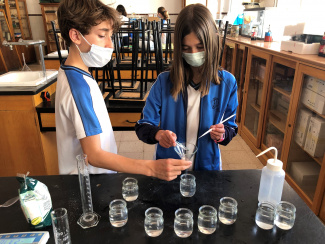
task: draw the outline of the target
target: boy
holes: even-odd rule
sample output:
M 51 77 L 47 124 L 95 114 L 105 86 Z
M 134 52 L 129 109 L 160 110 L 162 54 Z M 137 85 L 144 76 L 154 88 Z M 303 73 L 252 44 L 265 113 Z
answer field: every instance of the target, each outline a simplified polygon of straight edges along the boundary
M 63 0 L 57 12 L 61 34 L 69 47 L 69 54 L 65 62 L 60 66 L 58 77 L 56 95 L 56 123 L 57 139 L 60 174 L 77 174 L 76 155 L 84 153 L 88 157 L 90 173 L 106 173 L 110 170 L 152 176 L 166 180 L 175 179 L 182 171 L 189 167 L 192 163 L 181 160 L 168 159 L 164 160 L 136 160 L 123 157 L 116 154 L 117 150 L 112 128 L 105 104 L 98 85 L 89 72 L 87 67 L 102 67 L 110 60 L 113 50 L 111 36 L 118 28 L 120 23 L 118 13 L 98 0 Z

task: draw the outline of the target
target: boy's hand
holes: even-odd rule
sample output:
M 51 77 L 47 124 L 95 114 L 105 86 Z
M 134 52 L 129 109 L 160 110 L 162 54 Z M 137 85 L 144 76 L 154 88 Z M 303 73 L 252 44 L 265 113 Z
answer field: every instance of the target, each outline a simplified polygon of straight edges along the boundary
M 182 173 L 180 172 L 190 167 L 192 163 L 191 161 L 180 160 L 176 159 L 158 159 L 160 160 L 156 160 L 150 161 L 149 166 L 151 172 L 150 176 L 152 176 L 163 180 L 170 181 L 176 178 L 178 178 L 176 177 Z
M 167 130 L 160 130 L 156 133 L 155 138 L 158 142 L 159 141 L 160 146 L 165 147 L 163 148 L 168 148 L 174 146 L 176 146 L 176 142 L 175 142 L 177 138 L 176 134 L 171 131 Z
M 213 125 L 209 128 L 212 128 L 212 132 L 211 130 L 210 135 L 212 139 L 213 140 L 220 141 L 218 140 L 223 139 L 223 135 L 225 132 L 224 125 L 222 124 L 215 124 L 217 125 Z

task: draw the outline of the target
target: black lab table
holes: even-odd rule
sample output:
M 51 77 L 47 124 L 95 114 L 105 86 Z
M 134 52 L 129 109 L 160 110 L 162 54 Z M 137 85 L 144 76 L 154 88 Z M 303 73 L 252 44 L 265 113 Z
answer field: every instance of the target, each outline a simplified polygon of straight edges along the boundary
M 179 191 L 179 177 L 172 182 L 168 182 L 145 176 L 125 174 L 95 175 L 90 176 L 94 209 L 101 217 L 98 226 L 88 229 L 83 229 L 76 223 L 82 212 L 78 176 L 65 175 L 57 176 L 35 176 L 35 178 L 47 185 L 51 195 L 54 209 L 63 207 L 68 210 L 69 221 L 72 243 L 128 243 L 132 244 L 153 243 L 252 243 L 324 243 L 325 237 L 325 227 L 321 222 L 286 182 L 284 186 L 282 199 L 293 203 L 298 210 L 294 227 L 288 231 L 284 231 L 275 227 L 271 230 L 263 230 L 256 226 L 254 219 L 258 201 L 257 200 L 261 170 L 240 170 L 236 171 L 216 171 L 192 172 L 196 176 L 197 192 L 192 198 L 183 198 Z M 205 235 L 199 232 L 197 226 L 198 210 L 201 205 L 212 205 L 218 209 L 220 197 L 229 196 L 235 198 L 238 202 L 238 215 L 237 220 L 232 226 L 226 226 L 219 222 L 216 231 L 211 235 Z M 132 176 L 138 179 L 139 191 L 139 196 L 136 201 L 127 203 L 129 214 L 128 222 L 124 227 L 115 228 L 110 225 L 108 213 L 110 200 L 122 198 L 121 190 L 123 181 L 127 176 Z M 0 208 L 0 233 L 29 231 L 29 228 L 18 202 L 9 208 Z M 147 236 L 144 230 L 144 214 L 146 209 L 154 206 L 163 209 L 165 223 L 163 232 L 159 237 L 153 238 Z M 194 215 L 194 229 L 192 235 L 185 239 L 177 237 L 173 229 L 175 210 L 182 207 L 191 209 Z M 2 177 L 0 181 L 0 203 L 4 203 L 8 199 L 17 195 L 18 183 L 14 177 Z M 54 243 L 52 228 L 48 228 L 50 235 L 49 243 Z

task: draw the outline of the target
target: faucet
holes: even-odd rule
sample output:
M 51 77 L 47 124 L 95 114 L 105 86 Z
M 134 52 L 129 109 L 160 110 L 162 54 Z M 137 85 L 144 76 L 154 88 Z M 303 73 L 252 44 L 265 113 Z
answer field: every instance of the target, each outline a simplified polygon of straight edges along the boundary
M 20 38 L 18 41 L 19 42 L 9 42 L 5 40 L 2 43 L 3 46 L 9 46 L 10 50 L 13 50 L 13 46 L 16 45 L 24 45 L 27 47 L 28 45 L 32 45 L 40 47 L 39 48 L 40 58 L 42 67 L 43 77 L 47 76 L 46 75 L 46 71 L 45 67 L 44 56 L 42 46 L 43 42 L 44 43 L 46 42 L 43 40 L 24 40 Z

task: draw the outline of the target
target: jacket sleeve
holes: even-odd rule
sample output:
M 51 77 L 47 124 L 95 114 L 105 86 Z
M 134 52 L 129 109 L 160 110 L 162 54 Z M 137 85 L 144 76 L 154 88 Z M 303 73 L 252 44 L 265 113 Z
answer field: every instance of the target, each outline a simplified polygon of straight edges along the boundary
M 150 144 L 154 144 L 158 142 L 155 139 L 155 134 L 159 131 L 160 117 L 161 104 L 162 98 L 161 100 L 162 95 L 161 86 L 161 75 L 159 75 L 156 81 L 151 88 L 144 107 L 142 113 L 142 119 L 138 120 L 135 126 L 135 130 L 137 135 L 140 140 L 144 142 Z
M 155 137 L 156 133 L 159 131 L 159 127 L 148 124 L 142 124 L 136 123 L 135 128 L 136 133 L 139 139 L 144 142 L 148 144 L 155 144 L 159 142 L 155 139 Z
M 233 85 L 230 88 L 230 93 L 228 103 L 224 114 L 224 118 L 226 118 L 234 114 L 236 114 L 238 105 L 237 86 L 236 80 L 235 79 L 233 75 L 229 74 L 229 77 L 226 77 L 231 81 L 228 83 Z M 235 116 L 230 119 L 224 123 L 225 133 L 223 142 L 218 143 L 222 145 L 227 145 L 232 139 L 233 137 L 237 135 L 238 127 L 235 121 L 236 117 L 237 116 Z

